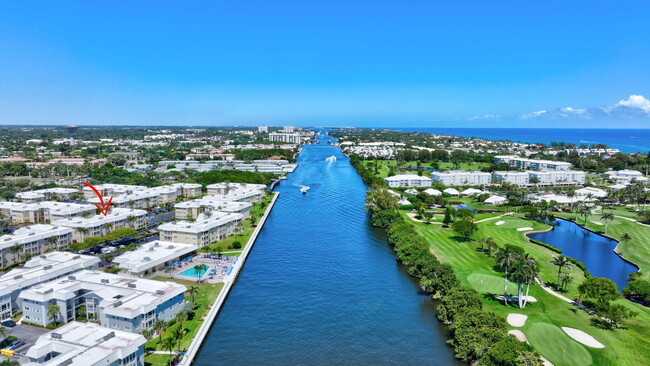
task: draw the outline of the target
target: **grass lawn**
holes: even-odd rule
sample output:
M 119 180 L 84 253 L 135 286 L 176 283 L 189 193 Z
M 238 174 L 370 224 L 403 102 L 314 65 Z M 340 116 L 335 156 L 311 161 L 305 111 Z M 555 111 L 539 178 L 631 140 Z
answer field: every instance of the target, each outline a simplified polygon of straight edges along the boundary
M 554 365 L 564 365 L 587 366 L 592 364 L 593 360 L 591 355 L 584 346 L 571 338 L 559 327 L 552 324 L 539 322 L 534 324 L 528 329 L 527 336 L 531 345 L 545 354 L 550 355 L 548 358 Z
M 623 329 L 605 330 L 592 325 L 592 316 L 549 294 L 537 285 L 531 286 L 530 295 L 536 298 L 537 302 L 528 304 L 525 309 L 519 309 L 513 302 L 506 306 L 489 294 L 495 292 L 501 295 L 503 286 L 503 274 L 495 266 L 495 259 L 487 256 L 476 241 L 466 242 L 451 230 L 443 228 L 439 225 L 428 225 L 410 221 L 430 245 L 433 253 L 442 261 L 451 265 L 460 281 L 484 294 L 484 308 L 504 316 L 514 312 L 529 315 L 526 324 L 520 328 L 539 352 L 557 366 L 586 364 L 605 365 L 639 365 L 650 358 L 650 310 L 642 306 L 623 299 L 616 301 L 640 314 L 636 317 L 624 323 Z M 501 219 L 479 223 L 479 232 L 472 238 L 477 240 L 483 237 L 493 237 L 498 245 L 502 246 L 507 243 L 523 247 L 532 256 L 536 258 L 541 268 L 540 276 L 544 282 L 555 282 L 557 277 L 557 268 L 549 262 L 557 253 L 528 241 L 524 234 L 515 229 L 522 227 L 531 227 L 536 230 L 545 229 L 546 225 L 527 220 L 520 216 L 508 216 Z M 584 346 L 574 341 L 561 330 L 562 326 L 572 327 L 587 332 L 605 345 L 605 349 L 595 349 Z M 577 287 L 584 279 L 582 272 L 574 266 L 570 272 L 574 278 L 574 283 L 568 287 L 567 297 L 572 298 L 577 295 Z M 510 294 L 516 292 L 516 284 L 510 284 L 509 289 Z M 494 225 L 499 220 L 506 221 L 502 226 Z
M 194 297 L 194 302 L 197 307 L 193 316 L 182 324 L 183 328 L 187 331 L 180 343 L 180 347 L 183 351 L 188 348 L 203 322 L 202 318 L 208 313 L 211 306 L 223 288 L 223 283 L 215 283 L 217 284 L 206 283 L 198 284 L 194 281 L 184 280 L 162 276 L 157 276 L 152 279 L 163 281 L 172 281 L 187 286 L 185 287 L 195 286 L 199 287 L 199 291 Z M 145 362 L 152 366 L 165 365 L 169 362 L 169 355 L 152 354 L 146 357 Z M 166 351 L 161 346 L 161 339 L 158 337 L 148 341 L 145 345 L 145 349 L 161 351 Z M 166 338 L 177 328 L 181 326 L 178 322 L 167 329 L 162 335 L 162 339 Z M 186 301 L 192 301 L 191 295 L 186 294 Z

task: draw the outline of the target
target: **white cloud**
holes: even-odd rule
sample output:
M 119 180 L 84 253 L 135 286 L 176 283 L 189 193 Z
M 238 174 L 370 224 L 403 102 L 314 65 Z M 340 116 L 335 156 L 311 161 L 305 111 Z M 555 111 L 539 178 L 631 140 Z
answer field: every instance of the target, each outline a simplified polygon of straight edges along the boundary
M 485 114 L 487 115 L 478 116 L 474 116 L 469 118 L 469 120 L 473 121 L 474 120 L 490 120 L 501 119 L 502 117 L 502 115 L 495 114 L 497 115 L 489 114 Z
M 537 111 L 530 113 L 521 115 L 520 118 L 523 119 L 527 119 L 539 117 L 547 113 L 547 111 L 545 110 L 540 110 L 542 111 Z
M 650 113 L 650 101 L 644 97 L 640 95 L 631 95 L 625 100 L 620 100 L 616 105 L 612 106 L 610 110 L 620 106 L 622 106 L 641 109 L 647 113 Z
M 561 108 L 557 111 L 557 115 L 561 117 L 573 117 L 586 118 L 590 118 L 590 116 L 587 109 L 580 108 L 564 107 L 565 108 Z

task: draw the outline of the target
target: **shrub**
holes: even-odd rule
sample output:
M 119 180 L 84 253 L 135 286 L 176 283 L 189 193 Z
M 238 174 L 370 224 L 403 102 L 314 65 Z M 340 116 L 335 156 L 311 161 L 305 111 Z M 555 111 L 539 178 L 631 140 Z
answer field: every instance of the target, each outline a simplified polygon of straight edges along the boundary
M 237 241 L 234 241 L 232 244 L 232 248 L 235 249 L 241 249 L 242 245 L 241 242 Z

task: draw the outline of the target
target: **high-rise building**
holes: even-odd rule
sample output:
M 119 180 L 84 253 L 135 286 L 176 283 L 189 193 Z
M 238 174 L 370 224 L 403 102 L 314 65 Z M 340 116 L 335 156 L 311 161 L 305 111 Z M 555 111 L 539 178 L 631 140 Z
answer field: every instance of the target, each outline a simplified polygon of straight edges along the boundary
M 268 133 L 268 126 L 258 126 L 258 132 L 261 133 Z

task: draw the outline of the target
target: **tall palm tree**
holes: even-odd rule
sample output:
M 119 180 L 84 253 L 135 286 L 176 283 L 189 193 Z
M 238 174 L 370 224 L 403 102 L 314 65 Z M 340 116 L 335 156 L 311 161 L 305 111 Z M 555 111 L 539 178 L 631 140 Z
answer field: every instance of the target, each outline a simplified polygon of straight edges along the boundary
M 49 305 L 47 309 L 47 315 L 51 320 L 52 318 L 52 322 L 57 322 L 58 317 L 61 315 L 60 308 L 58 305 Z
M 193 285 L 188 288 L 187 293 L 189 293 L 191 296 L 191 300 L 193 304 L 194 302 L 194 297 L 196 293 L 198 293 L 199 288 L 196 286 Z
M 506 246 L 497 253 L 497 257 L 496 261 L 499 266 L 504 270 L 504 302 L 507 307 L 508 276 L 509 272 L 513 265 L 517 262 L 518 256 L 517 254 L 513 252 L 508 250 Z
M 607 234 L 609 222 L 610 224 L 614 219 L 615 218 L 613 214 L 608 212 L 601 214 L 601 218 L 605 223 L 606 228 L 605 230 L 605 234 Z
M 58 242 L 58 238 L 55 236 L 51 236 L 46 239 L 47 243 L 47 248 L 49 249 L 53 249 Z
M 562 268 L 566 268 L 567 270 L 571 269 L 572 265 L 572 262 L 566 257 L 562 255 L 557 255 L 559 256 L 554 257 L 552 261 L 551 262 L 552 264 L 558 266 L 557 288 L 559 289 L 560 287 L 560 279 L 562 271 Z
M 168 337 L 163 340 L 162 345 L 163 349 L 169 351 L 170 355 L 169 365 L 171 366 L 172 365 L 173 357 L 173 350 L 176 344 L 176 340 L 172 337 Z
M 10 246 L 9 250 L 12 254 L 13 258 L 13 262 L 18 262 L 19 260 L 19 256 L 22 252 L 24 248 L 22 245 L 15 245 L 11 247 Z
M 537 264 L 536 259 L 531 257 L 527 257 L 523 263 L 524 268 L 523 275 L 524 282 L 526 285 L 526 293 L 523 299 L 523 306 L 522 308 L 526 306 L 528 300 L 528 296 L 531 283 L 533 283 L 535 278 L 539 275 L 539 268 Z
M 632 238 L 628 233 L 624 233 L 620 240 L 624 245 L 626 249 L 627 248 L 627 244 Z M 623 254 L 623 250 L 621 251 L 622 253 L 620 254 Z
M 585 226 L 587 224 L 587 220 L 590 214 L 591 214 L 591 209 L 587 206 L 585 205 L 580 207 L 579 214 L 584 217 L 584 222 Z
M 158 319 L 153 323 L 152 328 L 155 333 L 160 335 L 158 342 L 159 343 L 160 343 L 162 338 L 162 334 L 167 328 L 167 322 L 164 321 L 160 319 Z
M 175 340 L 177 343 L 177 348 L 180 353 L 181 349 L 181 342 L 183 338 L 187 333 L 187 330 L 181 326 L 175 328 L 172 332 L 171 338 Z
M 573 282 L 573 277 L 568 273 L 563 273 L 561 277 L 560 278 L 561 285 L 564 290 L 566 291 L 566 287 Z
M 490 244 L 489 245 L 490 241 L 493 245 L 494 244 L 494 240 L 492 237 L 488 237 L 486 238 L 481 238 L 479 241 L 479 242 L 481 245 L 481 250 L 484 251 L 484 246 L 488 246 L 489 248 Z

